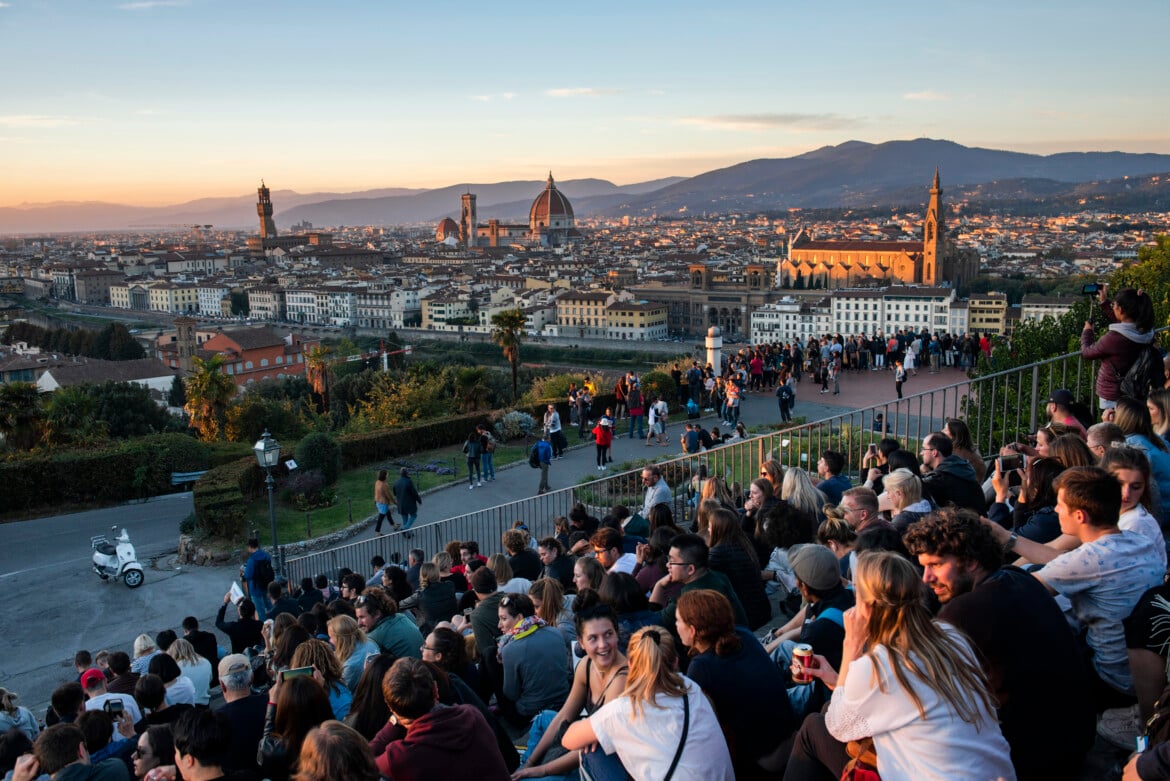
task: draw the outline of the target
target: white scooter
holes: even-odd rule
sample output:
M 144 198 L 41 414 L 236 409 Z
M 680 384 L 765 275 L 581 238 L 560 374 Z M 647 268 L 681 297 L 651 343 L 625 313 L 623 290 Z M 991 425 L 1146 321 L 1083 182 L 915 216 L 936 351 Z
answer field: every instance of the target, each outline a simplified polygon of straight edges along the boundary
M 120 534 L 111 541 L 106 535 L 92 537 L 91 542 L 94 553 L 92 559 L 95 573 L 103 580 L 115 580 L 122 578 L 129 588 L 138 588 L 144 581 L 144 570 L 137 560 L 135 549 L 130 540 L 127 530 L 123 527 Z M 118 526 L 111 526 L 111 532 L 117 532 Z

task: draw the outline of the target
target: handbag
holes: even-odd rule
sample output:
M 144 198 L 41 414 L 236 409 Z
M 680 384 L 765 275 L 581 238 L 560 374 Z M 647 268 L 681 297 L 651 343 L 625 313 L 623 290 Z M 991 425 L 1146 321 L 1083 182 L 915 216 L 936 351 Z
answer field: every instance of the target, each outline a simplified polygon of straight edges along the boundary
M 846 746 L 847 752 L 851 758 L 842 770 L 841 781 L 881 781 L 877 769 L 877 756 L 875 746 L 872 738 L 864 738 L 858 741 L 849 741 Z

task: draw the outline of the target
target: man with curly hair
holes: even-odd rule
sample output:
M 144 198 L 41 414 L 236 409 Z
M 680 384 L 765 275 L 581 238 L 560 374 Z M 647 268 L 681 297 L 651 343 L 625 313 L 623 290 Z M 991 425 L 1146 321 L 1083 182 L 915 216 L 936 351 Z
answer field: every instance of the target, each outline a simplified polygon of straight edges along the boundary
M 1012 750 L 1012 760 L 1020 780 L 1076 776 L 1094 739 L 1095 721 L 1088 675 L 1075 638 L 1059 607 L 1039 581 L 1016 566 L 1001 566 L 1004 550 L 974 511 L 950 507 L 925 516 L 909 527 L 903 541 L 924 569 L 923 580 L 943 605 L 937 618 L 962 630 L 973 642 L 984 665 L 999 709 L 1002 731 Z

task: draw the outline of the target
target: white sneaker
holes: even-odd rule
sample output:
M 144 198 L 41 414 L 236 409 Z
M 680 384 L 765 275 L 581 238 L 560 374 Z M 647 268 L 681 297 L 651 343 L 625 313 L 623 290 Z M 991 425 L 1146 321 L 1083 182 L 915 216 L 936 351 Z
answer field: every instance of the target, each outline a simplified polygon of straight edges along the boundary
M 1137 704 L 1129 707 L 1109 709 L 1102 714 L 1097 724 L 1097 733 L 1109 743 L 1125 750 L 1135 750 L 1136 738 L 1140 735 L 1142 727 Z
M 475 486 L 474 484 L 470 485 L 469 486 L 469 490 L 474 490 Z
M 478 482 L 477 487 L 482 487 L 484 484 L 482 480 Z

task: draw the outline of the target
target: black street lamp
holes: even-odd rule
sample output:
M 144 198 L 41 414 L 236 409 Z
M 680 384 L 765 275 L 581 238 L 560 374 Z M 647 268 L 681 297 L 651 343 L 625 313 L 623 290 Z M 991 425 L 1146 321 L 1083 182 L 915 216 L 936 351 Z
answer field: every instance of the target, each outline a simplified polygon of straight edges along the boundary
M 267 474 L 266 481 L 269 504 L 269 516 L 273 550 L 276 554 L 276 575 L 278 579 L 284 580 L 284 558 L 278 542 L 277 526 L 276 522 L 274 498 L 274 487 L 275 483 L 271 470 L 279 463 L 280 453 L 280 443 L 272 437 L 266 428 L 261 439 L 256 442 L 253 449 L 259 466 L 265 470 Z

